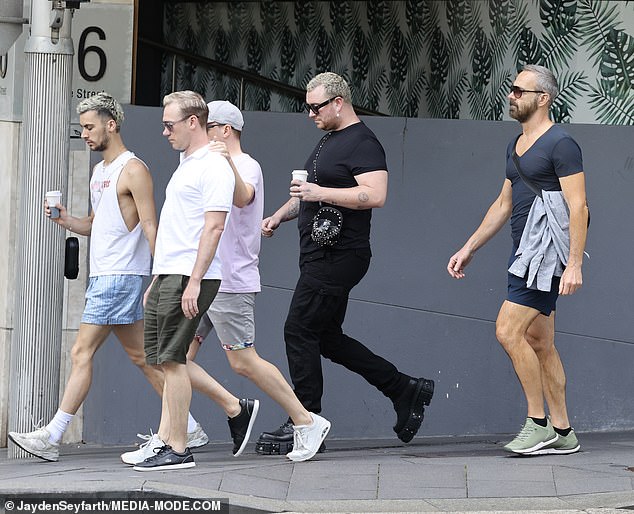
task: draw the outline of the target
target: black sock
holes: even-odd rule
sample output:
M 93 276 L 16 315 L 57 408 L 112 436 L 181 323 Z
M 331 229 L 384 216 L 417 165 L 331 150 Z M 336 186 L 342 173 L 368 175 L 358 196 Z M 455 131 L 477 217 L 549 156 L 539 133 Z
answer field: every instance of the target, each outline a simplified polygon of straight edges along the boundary
M 554 427 L 555 432 L 560 435 L 565 437 L 566 436 L 571 432 L 572 428 L 571 427 L 565 428 L 567 429 L 562 429 Z
M 542 418 L 538 418 L 532 417 L 530 418 L 538 425 L 542 427 L 546 427 L 547 425 L 547 419 L 546 417 Z

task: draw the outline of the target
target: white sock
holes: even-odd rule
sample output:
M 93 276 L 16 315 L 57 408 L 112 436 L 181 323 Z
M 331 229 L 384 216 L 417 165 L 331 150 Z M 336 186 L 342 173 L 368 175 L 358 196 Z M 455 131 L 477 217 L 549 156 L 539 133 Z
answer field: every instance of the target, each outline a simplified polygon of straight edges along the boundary
M 187 431 L 188 433 L 193 432 L 196 428 L 197 424 L 196 420 L 192 417 L 191 413 L 188 413 L 188 422 Z
M 60 442 L 68 426 L 74 417 L 74 415 L 66 413 L 58 409 L 53 419 L 49 423 L 46 427 L 50 434 L 49 442 L 58 444 Z

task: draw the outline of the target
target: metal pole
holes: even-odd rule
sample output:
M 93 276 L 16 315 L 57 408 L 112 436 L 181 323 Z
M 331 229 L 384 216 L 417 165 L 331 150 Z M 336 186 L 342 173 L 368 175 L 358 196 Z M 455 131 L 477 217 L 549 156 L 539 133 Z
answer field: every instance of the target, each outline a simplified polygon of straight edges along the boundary
M 71 37 L 71 11 L 61 9 L 62 3 L 45 0 L 32 0 L 31 33 L 25 47 L 25 56 L 23 126 L 23 145 L 20 158 L 19 223 L 16 258 L 15 325 L 11 349 L 9 409 L 9 430 L 22 432 L 33 430 L 35 424 L 48 421 L 55 413 L 59 400 L 60 361 L 64 280 L 64 231 L 44 217 L 43 209 L 45 191 L 59 189 L 63 192 L 62 203 L 66 204 L 68 180 L 70 115 L 73 45 Z M 10 444 L 8 454 L 10 458 L 27 458 L 26 452 Z M 60 8 L 51 16 L 51 6 Z

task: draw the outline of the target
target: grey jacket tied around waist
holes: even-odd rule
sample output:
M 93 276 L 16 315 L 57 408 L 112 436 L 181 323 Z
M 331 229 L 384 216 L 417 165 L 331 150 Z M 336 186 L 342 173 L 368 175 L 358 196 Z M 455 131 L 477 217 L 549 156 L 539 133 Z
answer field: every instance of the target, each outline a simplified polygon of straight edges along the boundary
M 531 207 L 516 254 L 517 258 L 510 267 L 508 271 L 514 275 L 527 278 L 526 284 L 529 289 L 536 289 L 542 291 L 550 291 L 552 278 L 561 276 L 566 265 L 569 253 L 570 242 L 569 229 L 569 209 L 561 191 L 542 191 L 542 197 L 536 197 Z

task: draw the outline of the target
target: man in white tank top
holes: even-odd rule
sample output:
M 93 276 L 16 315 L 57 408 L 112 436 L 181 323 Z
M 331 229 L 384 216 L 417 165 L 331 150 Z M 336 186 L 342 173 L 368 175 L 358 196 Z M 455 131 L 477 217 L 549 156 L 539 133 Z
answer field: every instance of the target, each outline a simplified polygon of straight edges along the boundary
M 60 216 L 52 221 L 69 231 L 91 237 L 89 282 L 86 294 L 86 304 L 76 340 L 71 352 L 72 368 L 59 409 L 52 420 L 44 427 L 29 433 L 9 433 L 10 439 L 27 452 L 46 461 L 57 461 L 59 456 L 59 444 L 66 429 L 88 394 L 91 382 L 93 357 L 112 331 L 116 335 L 132 362 L 139 367 L 155 390 L 161 395 L 163 386 L 162 372 L 146 364 L 143 343 L 142 279 L 150 273 L 150 263 L 156 239 L 157 227 L 152 178 L 146 165 L 126 149 L 119 132 L 124 116 L 120 103 L 107 93 L 100 93 L 79 103 L 76 111 L 80 114 L 81 136 L 92 151 L 102 152 L 103 160 L 95 166 L 90 183 L 92 212 L 86 217 L 72 217 L 63 205 L 58 205 Z M 195 420 L 190 435 L 195 447 L 205 443 L 209 440 Z M 50 209 L 45 204 L 45 214 L 50 217 Z

